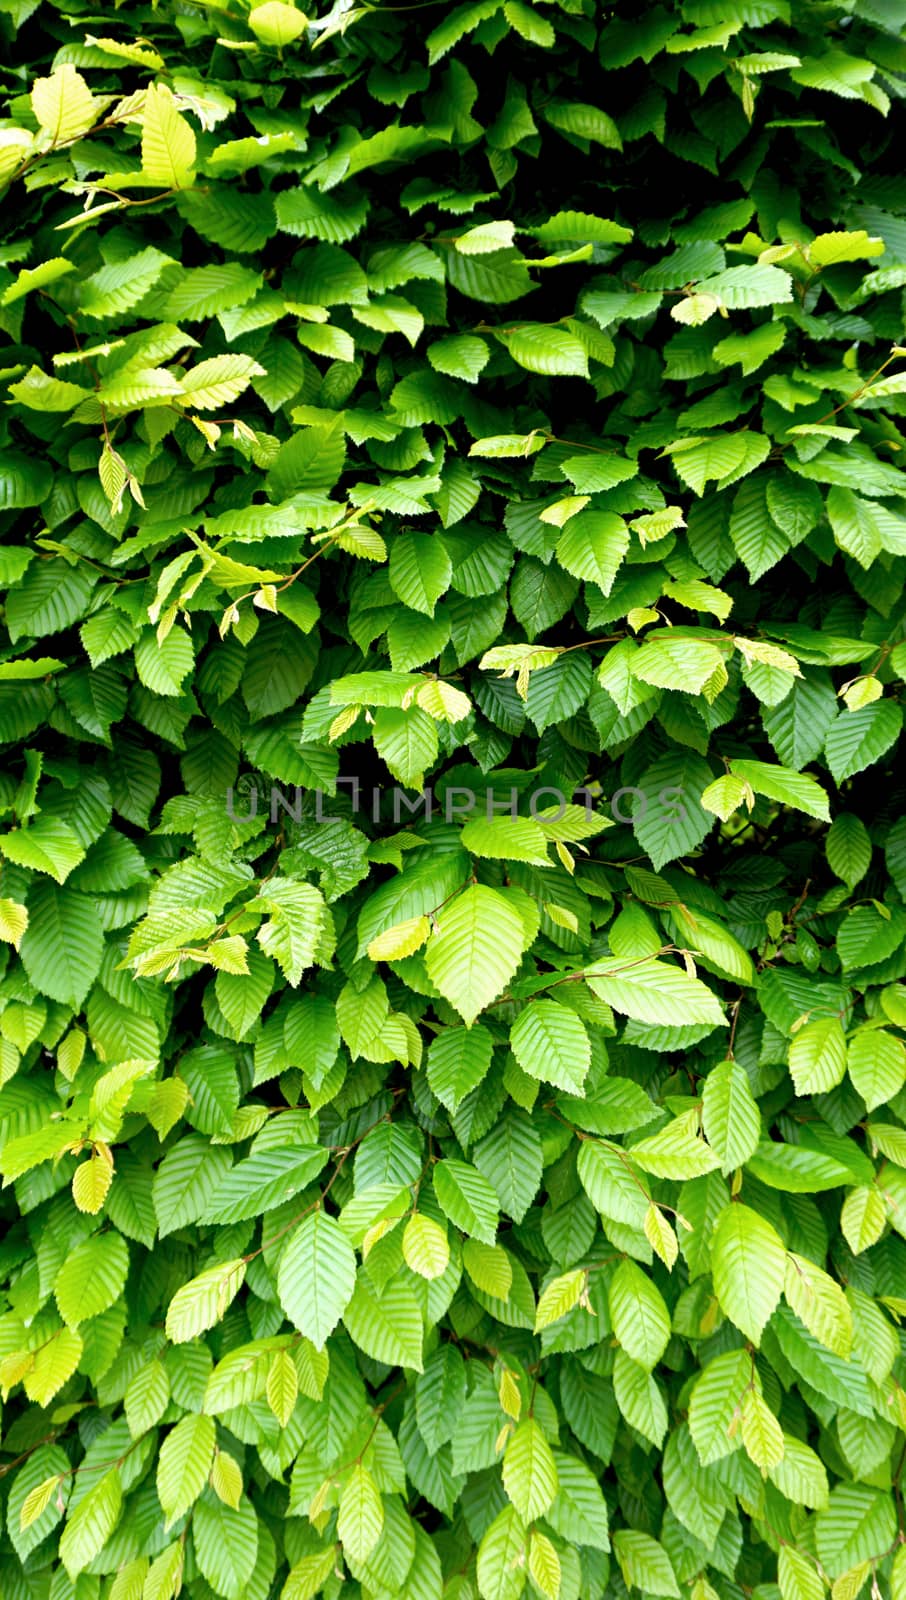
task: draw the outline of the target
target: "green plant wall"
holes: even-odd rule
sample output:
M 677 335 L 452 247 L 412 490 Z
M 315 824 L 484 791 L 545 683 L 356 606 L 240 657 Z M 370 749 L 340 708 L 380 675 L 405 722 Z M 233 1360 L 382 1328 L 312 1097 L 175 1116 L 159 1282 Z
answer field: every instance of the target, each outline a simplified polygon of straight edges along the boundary
M 80 0 L 0 0 L 4 229 L 0 255 L 0 743 L 0 1390 L 0 1594 L 11 1600 L 627 1600 L 904 1600 L 906 1408 L 906 824 L 898 756 L 906 648 L 904 0 L 339 4 L 308 15 L 281 0 L 137 3 L 98 13 Z

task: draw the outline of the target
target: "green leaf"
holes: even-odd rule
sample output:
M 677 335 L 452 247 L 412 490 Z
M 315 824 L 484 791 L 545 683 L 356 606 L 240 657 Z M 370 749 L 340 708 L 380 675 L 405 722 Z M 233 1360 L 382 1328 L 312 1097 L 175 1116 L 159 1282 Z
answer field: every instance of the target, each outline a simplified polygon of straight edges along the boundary
M 847 1069 L 850 1080 L 870 1112 L 894 1099 L 906 1081 L 906 1049 L 898 1038 L 884 1030 L 858 1033 L 847 1043 Z
M 384 1511 L 380 1493 L 372 1476 L 362 1464 L 355 1464 L 340 1498 L 337 1526 L 337 1531 L 347 1556 L 358 1563 L 367 1561 L 380 1540 L 384 1522 Z
M 841 1483 L 831 1493 L 827 1507 L 818 1513 L 816 1520 L 816 1544 L 820 1560 L 831 1578 L 838 1578 L 861 1562 L 881 1557 L 896 1539 L 896 1522 L 892 1497 L 888 1492 L 856 1483 Z
M 561 566 L 574 576 L 597 585 L 606 596 L 610 594 L 617 574 L 629 548 L 629 532 L 623 519 L 610 512 L 591 510 L 580 512 L 569 520 L 557 544 L 556 557 Z
M 633 1146 L 633 1159 L 639 1167 L 657 1177 L 690 1179 L 714 1170 L 719 1164 L 718 1157 L 705 1141 L 697 1135 L 697 1115 L 693 1111 L 675 1119 L 654 1135 L 643 1139 Z
M 432 981 L 470 1028 L 483 1009 L 496 999 L 519 967 L 525 943 L 525 929 L 520 915 L 500 892 L 474 884 L 459 895 L 438 915 L 435 931 L 427 946 L 426 965 Z
M 827 796 L 817 782 L 808 775 L 786 768 L 753 761 L 734 759 L 729 767 L 732 773 L 750 785 L 754 792 L 793 807 L 821 820 L 829 821 Z
M 718 1219 L 712 1241 L 711 1255 L 715 1294 L 723 1311 L 754 1345 L 759 1345 L 762 1334 L 780 1298 L 785 1278 L 786 1254 L 781 1239 L 770 1223 L 750 1207 L 736 1203 L 727 1206 Z
M 514 1505 L 509 1505 L 499 1512 L 483 1535 L 478 1550 L 476 1572 L 480 1600 L 518 1600 L 524 1587 L 525 1579 L 522 1569 L 527 1539 L 527 1530 Z
M 385 762 L 392 775 L 407 788 L 417 789 L 422 786 L 427 768 L 434 762 L 438 754 L 439 742 L 436 720 L 417 706 L 404 709 L 385 709 L 378 711 L 374 719 L 373 736 L 375 749 Z
M 80 1244 L 67 1256 L 54 1280 L 54 1294 L 60 1314 L 68 1327 L 74 1328 L 107 1310 L 119 1297 L 124 1287 L 129 1265 L 128 1248 L 119 1234 L 113 1232 L 96 1235 Z
M 846 1043 L 843 1029 L 837 1018 L 826 1018 L 806 1023 L 795 1035 L 790 1045 L 789 1055 L 790 1071 L 797 1094 L 827 1093 L 842 1081 L 846 1071 Z
M 741 1442 L 738 1433 L 738 1415 L 744 1393 L 753 1378 L 753 1359 L 746 1350 L 730 1350 L 710 1360 L 695 1381 L 690 1398 L 688 1418 L 690 1432 L 702 1465 L 708 1465 L 735 1451 Z
M 503 1484 L 509 1499 L 524 1522 L 531 1523 L 547 1512 L 557 1492 L 558 1476 L 553 1454 L 537 1421 L 529 1417 L 518 1425 L 507 1445 L 503 1461 Z
M 176 108 L 171 90 L 165 84 L 152 84 L 147 91 L 143 113 L 141 154 L 143 174 L 153 183 L 169 189 L 179 189 L 191 185 L 196 157 L 196 139 L 188 121 Z
M 761 1118 L 757 1104 L 752 1094 L 747 1073 L 739 1063 L 731 1059 L 723 1062 L 711 1069 L 705 1081 L 702 1097 L 702 1119 L 705 1136 L 717 1155 L 725 1175 L 745 1165 L 759 1144 L 761 1136 Z
M 827 762 L 836 783 L 840 784 L 879 760 L 888 751 L 899 735 L 902 725 L 902 713 L 899 706 L 888 700 L 881 700 L 853 711 L 843 711 L 829 728 L 825 740 Z
M 455 1111 L 457 1107 L 486 1076 L 490 1068 L 493 1051 L 493 1037 L 479 1024 L 469 1028 L 448 1028 L 439 1033 L 428 1049 L 427 1058 L 427 1075 L 432 1091 L 448 1110 Z
M 670 1316 L 662 1297 L 651 1279 L 631 1259 L 620 1263 L 609 1285 L 609 1304 L 614 1333 L 627 1355 L 648 1371 L 652 1370 L 660 1360 L 669 1342 L 671 1330 Z
M 225 1504 L 208 1488 L 199 1500 L 192 1517 L 193 1543 L 199 1570 L 212 1589 L 226 1600 L 238 1600 L 255 1573 L 259 1551 L 259 1522 L 252 1506 L 247 1499 L 235 1508 Z
M 672 688 L 677 687 L 690 694 L 700 694 L 705 686 L 723 668 L 724 656 L 714 644 L 686 637 L 675 637 L 669 632 L 648 637 L 630 664 L 633 676 L 657 687 Z
M 614 1392 L 620 1412 L 630 1427 L 659 1449 L 668 1431 L 668 1411 L 662 1392 L 654 1376 L 619 1348 L 615 1355 L 613 1378 Z
M 323 1210 L 316 1210 L 302 1221 L 299 1227 L 290 1237 L 281 1254 L 277 1283 L 280 1302 L 291 1323 L 320 1350 L 346 1310 L 354 1291 L 356 1266 L 354 1253 L 338 1223 Z
M 575 1094 L 580 1094 L 591 1062 L 591 1047 L 585 1027 L 576 1014 L 552 1001 L 541 1000 L 529 1004 L 517 1017 L 510 1034 L 510 1046 L 521 1068 L 531 1077 L 548 1082 Z
M 91 1486 L 80 1500 L 75 1510 L 71 1510 L 59 1544 L 59 1557 L 72 1581 L 91 1564 L 104 1546 L 119 1521 L 123 1504 L 123 1496 L 119 1470 L 115 1467 L 105 1473 Z
M 9 831 L 0 842 L 0 849 L 7 860 L 50 876 L 58 883 L 63 884 L 76 866 L 84 859 L 85 851 L 74 829 L 65 821 L 49 816 L 39 816 L 30 826 Z M 83 958 L 75 963 L 74 971 L 76 984 L 82 979 L 87 961 Z M 88 960 L 93 958 L 90 934 Z M 73 966 L 71 957 L 67 965 Z
M 559 329 L 526 324 L 516 331 L 499 335 L 501 341 L 516 364 L 531 372 L 549 376 L 560 375 L 588 376 L 588 362 L 586 350 L 581 341 L 573 335 Z
M 212 1418 L 202 1415 L 187 1415 L 169 1432 L 161 1445 L 157 1468 L 156 1481 L 158 1497 L 169 1527 L 173 1525 L 196 1501 L 206 1483 L 213 1458 L 215 1439 L 215 1425 Z
M 394 592 L 403 603 L 417 611 L 433 617 L 436 602 L 449 586 L 452 570 L 450 557 L 440 537 L 416 533 L 407 533 L 399 536 L 392 542 L 389 567 L 389 579 Z
M 833 872 L 851 888 L 865 876 L 871 860 L 872 848 L 868 832 L 860 818 L 849 813 L 841 812 L 834 819 L 825 841 L 825 850 L 828 862 Z
M 363 1275 L 357 1282 L 354 1293 L 343 1314 L 344 1324 L 353 1340 L 371 1359 L 391 1365 L 400 1365 L 420 1373 L 423 1369 L 423 1320 L 415 1294 L 404 1281 L 392 1280 L 378 1293 Z
M 486 1178 L 473 1165 L 454 1159 L 445 1159 L 437 1163 L 433 1170 L 434 1190 L 441 1208 L 451 1222 L 469 1236 L 490 1245 L 495 1243 L 499 1209 L 496 1192 Z
M 542 866 L 550 865 L 546 835 L 537 821 L 522 817 L 476 818 L 467 823 L 461 833 L 461 844 L 471 853 L 488 859 L 519 860 Z
M 75 1009 L 81 1007 L 100 969 L 104 951 L 103 930 L 92 898 L 39 878 L 30 888 L 27 905 L 28 922 L 22 933 L 19 947 L 23 964 L 31 981 L 39 992 Z
M 725 1025 L 726 1020 L 717 998 L 699 979 L 691 977 L 677 966 L 648 957 L 630 962 L 615 958 L 596 963 L 586 974 L 588 984 L 595 994 L 620 1013 L 646 1023 L 671 1025 L 700 1023 L 715 1026 Z
M 671 1561 L 664 1547 L 650 1535 L 631 1529 L 621 1529 L 613 1534 L 613 1548 L 627 1587 L 638 1587 L 648 1594 L 679 1598 L 680 1592 Z

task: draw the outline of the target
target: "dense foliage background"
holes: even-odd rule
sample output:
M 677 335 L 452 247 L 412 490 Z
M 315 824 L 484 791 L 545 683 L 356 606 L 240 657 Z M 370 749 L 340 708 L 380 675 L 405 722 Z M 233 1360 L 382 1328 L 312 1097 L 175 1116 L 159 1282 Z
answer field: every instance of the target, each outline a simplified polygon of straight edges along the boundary
M 904 1600 L 903 1464 L 906 1453 L 906 825 L 896 764 L 904 671 L 906 179 L 902 172 L 906 2 L 887 0 L 354 4 L 307 16 L 282 0 L 139 3 L 98 15 L 80 0 L 1 0 L 3 181 L 0 724 L 0 972 L 1 1589 L 5 1600 L 310 1600 L 685 1597 L 695 1600 Z

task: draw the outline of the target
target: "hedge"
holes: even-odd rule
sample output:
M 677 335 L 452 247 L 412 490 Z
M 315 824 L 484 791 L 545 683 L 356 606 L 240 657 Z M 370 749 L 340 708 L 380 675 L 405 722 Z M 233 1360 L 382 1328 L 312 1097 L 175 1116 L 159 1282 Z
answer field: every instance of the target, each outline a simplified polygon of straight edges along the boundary
M 904 0 L 555 0 L 385 5 L 345 0 L 309 16 L 282 0 L 138 1 L 97 14 L 81 0 L 3 0 L 0 503 L 0 814 L 0 1216 L 0 1485 L 3 1600 L 519 1600 L 743 1600 L 905 1600 L 906 1400 L 906 854 L 901 737 L 906 562 Z

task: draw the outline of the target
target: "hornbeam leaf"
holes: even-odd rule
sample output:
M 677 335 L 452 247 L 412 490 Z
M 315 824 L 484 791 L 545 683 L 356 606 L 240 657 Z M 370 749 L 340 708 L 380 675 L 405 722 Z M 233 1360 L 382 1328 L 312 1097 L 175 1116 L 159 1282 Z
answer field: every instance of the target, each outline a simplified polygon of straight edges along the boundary
M 216 1431 L 213 1419 L 206 1415 L 190 1415 L 182 1419 L 165 1438 L 161 1446 L 157 1469 L 157 1491 L 169 1527 L 196 1501 L 206 1483 L 213 1458 Z
M 349 1304 L 355 1285 L 356 1262 L 353 1250 L 336 1220 L 320 1209 L 305 1217 L 286 1244 L 281 1255 L 277 1278 L 277 1285 L 281 1305 L 292 1324 L 321 1350 Z
M 179 1289 L 170 1304 L 166 1320 L 167 1335 L 176 1344 L 192 1339 L 221 1320 L 245 1279 L 246 1263 L 240 1258 L 207 1269 Z
M 540 1331 L 568 1314 L 579 1301 L 586 1283 L 586 1272 L 582 1269 L 576 1269 L 559 1276 L 550 1282 L 539 1297 L 535 1320 L 535 1332 Z
M 671 1326 L 669 1312 L 656 1286 L 635 1262 L 628 1260 L 621 1262 L 609 1284 L 609 1304 L 614 1333 L 626 1353 L 649 1372 L 657 1365 L 670 1339 Z
M 540 1000 L 530 1003 L 518 1016 L 510 1032 L 510 1045 L 519 1064 L 530 1077 L 541 1079 L 574 1094 L 581 1094 L 591 1060 L 591 1047 L 587 1032 L 580 1018 L 573 1012 L 551 1001 Z
M 58 67 L 50 77 L 38 79 L 34 84 L 31 94 L 31 107 L 38 124 L 54 146 L 68 142 L 86 133 L 98 117 L 104 103 L 92 94 L 85 80 L 72 64 L 67 63 Z
M 453 1223 L 469 1236 L 489 1245 L 494 1245 L 499 1215 L 498 1198 L 491 1184 L 475 1167 L 454 1158 L 438 1161 L 433 1170 L 434 1190 L 441 1208 Z
M 808 775 L 791 769 L 755 761 L 734 759 L 730 765 L 731 772 L 750 786 L 754 792 L 791 806 L 821 820 L 829 821 L 827 796 L 816 781 Z
M 789 1049 L 790 1071 L 797 1093 L 801 1095 L 828 1092 L 842 1082 L 846 1072 L 847 1060 L 845 1036 L 840 1021 L 835 1018 L 822 1018 L 808 1023 L 795 1034 Z
M 417 1372 L 423 1371 L 423 1322 L 418 1302 L 413 1291 L 405 1281 L 393 1280 L 378 1294 L 366 1276 L 361 1276 L 343 1314 L 344 1324 L 353 1340 L 371 1359 L 391 1365 L 399 1365 Z
M 784 1286 L 786 1269 L 786 1253 L 780 1237 L 768 1221 L 748 1206 L 736 1203 L 727 1206 L 718 1219 L 712 1239 L 711 1253 L 714 1288 L 721 1308 L 753 1344 L 759 1345 L 762 1334 L 779 1301 Z
M 744 1165 L 757 1148 L 761 1137 L 761 1118 L 757 1103 L 753 1097 L 747 1073 L 739 1063 L 730 1059 L 711 1069 L 705 1081 L 702 1097 L 702 1119 L 705 1136 L 717 1155 L 725 1175 Z
M 482 1537 L 477 1553 L 476 1576 L 481 1600 L 519 1600 L 525 1584 L 523 1566 L 528 1535 L 527 1530 L 515 1506 L 507 1505 L 494 1519 Z
M 384 1511 L 380 1494 L 371 1473 L 360 1463 L 355 1465 L 341 1495 L 338 1513 L 337 1530 L 345 1552 L 353 1560 L 361 1563 L 368 1560 L 379 1541 L 384 1524 Z
M 678 967 L 653 958 L 646 957 L 639 960 L 627 961 L 617 958 L 595 963 L 585 974 L 589 986 L 597 996 L 618 1012 L 646 1023 L 669 1025 L 688 1024 L 726 1025 L 726 1019 L 718 999 L 707 986 Z
M 70 1513 L 59 1544 L 59 1556 L 72 1582 L 94 1560 L 106 1543 L 120 1519 L 123 1503 L 123 1495 L 119 1470 L 115 1466 L 100 1477 Z
M 503 1483 L 509 1499 L 524 1522 L 529 1523 L 544 1515 L 551 1505 L 558 1489 L 558 1476 L 553 1454 L 537 1421 L 532 1418 L 528 1418 L 519 1423 L 506 1448 L 503 1463 Z
M 803 1323 L 823 1345 L 845 1359 L 849 1358 L 853 1341 L 853 1324 L 851 1311 L 842 1289 L 827 1273 L 805 1258 L 790 1252 L 787 1257 L 784 1291 L 787 1302 Z
M 171 90 L 164 84 L 153 84 L 147 89 L 144 108 L 142 139 L 142 171 L 149 180 L 171 189 L 180 189 L 191 184 L 196 156 L 196 138 L 188 121 L 176 108 Z
M 473 885 L 458 896 L 439 914 L 435 931 L 427 946 L 426 965 L 432 981 L 470 1028 L 479 1013 L 499 995 L 518 968 L 525 944 L 525 929 L 522 919 L 504 895 L 482 885 Z
M 647 1594 L 679 1598 L 680 1592 L 669 1555 L 661 1544 L 648 1534 L 632 1529 L 621 1529 L 613 1535 L 614 1550 L 627 1587 L 637 1587 Z

